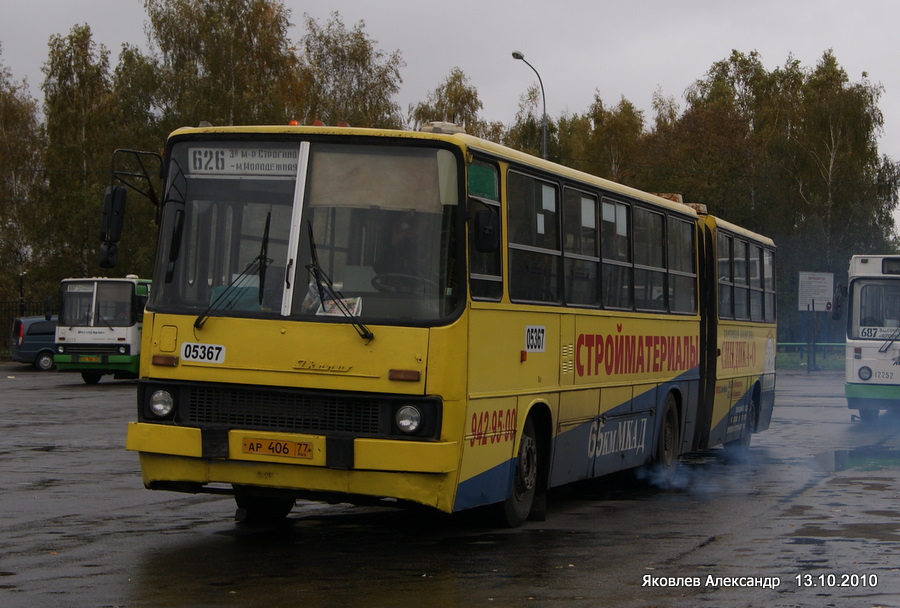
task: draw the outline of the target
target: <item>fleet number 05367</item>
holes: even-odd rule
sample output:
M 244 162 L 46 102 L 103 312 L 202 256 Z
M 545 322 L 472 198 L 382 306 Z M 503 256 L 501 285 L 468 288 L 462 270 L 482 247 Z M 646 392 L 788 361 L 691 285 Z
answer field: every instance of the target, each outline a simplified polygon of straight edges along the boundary
M 181 358 L 186 361 L 190 361 L 212 363 L 222 363 L 225 358 L 225 345 L 194 343 L 184 342 L 182 346 L 181 351 Z

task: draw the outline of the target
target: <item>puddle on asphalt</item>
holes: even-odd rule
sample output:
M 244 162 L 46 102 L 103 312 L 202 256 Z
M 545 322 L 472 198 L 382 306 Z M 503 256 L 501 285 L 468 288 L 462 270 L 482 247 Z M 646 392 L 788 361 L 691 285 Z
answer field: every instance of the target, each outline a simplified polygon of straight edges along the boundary
M 827 539 L 858 540 L 867 540 L 889 542 L 895 543 L 900 540 L 900 536 L 897 532 L 896 522 L 880 522 L 876 523 L 847 523 L 835 524 L 828 527 L 814 524 L 806 524 L 785 535 L 792 538 L 791 544 L 825 545 Z
M 848 470 L 874 471 L 900 468 L 900 449 L 889 448 L 877 446 L 864 446 L 849 450 L 837 450 L 815 454 L 814 459 L 818 467 L 827 472 L 834 472 Z

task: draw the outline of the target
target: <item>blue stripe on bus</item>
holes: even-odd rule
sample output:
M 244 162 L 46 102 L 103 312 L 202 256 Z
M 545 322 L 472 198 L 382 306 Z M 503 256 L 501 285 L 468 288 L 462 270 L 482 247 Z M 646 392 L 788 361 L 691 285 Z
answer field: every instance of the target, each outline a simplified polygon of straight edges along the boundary
M 746 389 L 736 402 L 730 406 L 729 412 L 711 429 L 710 438 L 719 438 L 723 443 L 739 439 L 744 426 L 744 418 L 751 393 L 755 388 L 757 384 L 761 384 L 761 376 L 748 380 L 748 385 Z M 758 415 L 768 407 L 768 411 L 771 412 L 772 402 L 772 395 L 761 395 L 761 400 L 765 399 L 769 403 L 757 403 Z
M 512 485 L 512 479 L 515 469 L 516 458 L 512 458 L 500 464 L 459 484 L 457 490 L 453 511 L 458 511 L 493 503 L 501 502 L 506 498 Z
M 577 425 L 553 438 L 552 456 L 551 487 L 574 481 L 603 475 L 623 469 L 622 452 L 616 449 L 606 454 L 590 455 L 592 425 L 599 419 L 595 418 Z M 660 402 L 661 397 L 675 386 L 687 397 L 698 388 L 697 372 L 695 368 L 668 382 L 656 386 L 605 412 L 604 416 L 615 419 L 609 425 L 633 422 L 638 425 L 646 421 L 643 450 L 634 449 L 625 466 L 638 466 L 650 458 L 653 452 L 653 440 L 658 432 L 655 426 L 658 417 L 646 415 L 647 411 L 655 408 Z M 508 495 L 515 469 L 516 458 L 511 458 L 463 482 L 458 485 L 453 511 L 458 511 L 503 501 Z M 629 416 L 631 409 L 637 409 L 645 415 Z M 625 432 L 638 433 L 642 428 L 630 428 Z M 632 440 L 626 438 L 625 445 L 632 445 Z

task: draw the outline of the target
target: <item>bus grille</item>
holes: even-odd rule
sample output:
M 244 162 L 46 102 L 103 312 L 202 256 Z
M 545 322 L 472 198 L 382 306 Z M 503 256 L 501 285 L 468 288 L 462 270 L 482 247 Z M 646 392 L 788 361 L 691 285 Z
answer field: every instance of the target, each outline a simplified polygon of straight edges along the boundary
M 260 390 L 203 388 L 194 387 L 187 390 L 187 411 L 182 410 L 180 418 L 183 424 L 201 426 L 223 426 L 235 428 L 318 434 L 338 432 L 368 435 L 384 434 L 386 428 L 381 421 L 389 423 L 390 403 L 382 400 L 341 395 L 331 395 L 277 392 Z

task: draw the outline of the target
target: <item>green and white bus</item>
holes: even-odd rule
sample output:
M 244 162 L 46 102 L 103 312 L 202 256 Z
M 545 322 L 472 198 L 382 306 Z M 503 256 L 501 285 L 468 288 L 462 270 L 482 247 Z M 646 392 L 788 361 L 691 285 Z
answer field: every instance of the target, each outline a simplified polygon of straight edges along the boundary
M 848 292 L 849 297 L 846 348 L 846 379 L 845 390 L 849 408 L 857 410 L 862 421 L 876 420 L 881 410 L 892 410 L 900 407 L 900 255 L 853 255 L 850 262 Z
M 111 374 L 117 379 L 138 377 L 143 313 L 152 281 L 129 274 L 126 278 L 103 278 L 63 279 L 60 288 L 60 311 L 56 334 L 54 361 L 58 371 L 80 372 L 85 383 L 96 384 L 102 376 Z

